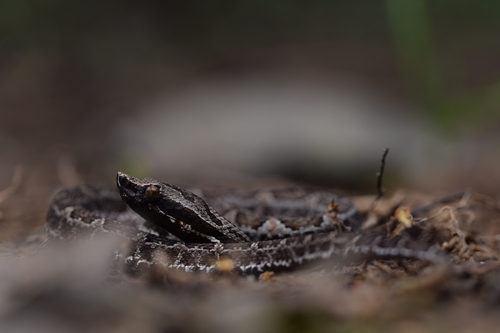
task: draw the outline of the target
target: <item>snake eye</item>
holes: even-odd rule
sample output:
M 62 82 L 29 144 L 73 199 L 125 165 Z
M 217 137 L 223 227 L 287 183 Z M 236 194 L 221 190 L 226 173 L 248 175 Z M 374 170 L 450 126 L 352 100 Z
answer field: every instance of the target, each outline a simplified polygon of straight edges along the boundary
M 160 187 L 156 185 L 151 185 L 149 186 L 148 186 L 144 193 L 145 193 L 146 198 L 151 199 L 155 199 L 159 197 L 160 195 Z

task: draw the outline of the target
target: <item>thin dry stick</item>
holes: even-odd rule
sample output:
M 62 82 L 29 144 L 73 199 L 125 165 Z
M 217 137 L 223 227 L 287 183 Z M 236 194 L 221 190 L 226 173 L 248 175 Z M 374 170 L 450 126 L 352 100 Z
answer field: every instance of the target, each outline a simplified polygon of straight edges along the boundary
M 471 194 L 469 189 L 462 191 L 449 195 L 446 196 L 436 200 L 431 203 L 421 207 L 412 210 L 412 215 L 417 216 L 422 215 L 439 206 L 444 204 L 448 204 L 458 200 L 463 200 L 469 198 Z
M 0 192 L 0 203 L 1 203 L 8 199 L 19 187 L 22 181 L 23 175 L 23 169 L 21 165 L 19 165 L 15 167 L 14 172 L 12 179 L 11 185 L 7 188 L 1 191 Z
M 383 197 L 385 190 L 382 186 L 382 182 L 385 169 L 385 163 L 389 150 L 389 148 L 385 148 L 382 155 L 380 168 L 376 175 L 377 177 L 377 196 L 369 207 L 368 212 L 371 212 L 374 208 L 377 202 Z
M 457 237 L 456 244 L 447 244 L 449 247 L 453 245 L 453 247 L 458 249 L 458 255 L 461 259 L 467 253 L 469 249 L 466 240 L 467 233 L 461 230 L 459 226 L 459 222 L 454 212 L 454 208 L 450 206 L 443 206 L 439 211 L 432 215 L 427 218 L 428 220 L 436 218 L 446 212 L 447 212 L 451 218 L 440 223 L 444 223 L 444 227 L 450 231 L 453 237 L 449 242 L 454 238 Z M 433 226 L 436 227 L 436 225 Z
M 377 174 L 377 189 L 378 195 L 376 199 L 376 200 L 381 198 L 384 194 L 385 190 L 382 186 L 382 180 L 385 168 L 385 161 L 389 151 L 389 148 L 385 148 L 381 159 L 381 164 L 379 172 Z

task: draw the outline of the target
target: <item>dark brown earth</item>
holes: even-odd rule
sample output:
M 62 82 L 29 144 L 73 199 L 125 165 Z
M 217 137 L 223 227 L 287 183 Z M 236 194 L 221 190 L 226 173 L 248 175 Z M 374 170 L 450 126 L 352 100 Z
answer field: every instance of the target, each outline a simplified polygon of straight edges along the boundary
M 420 232 L 422 239 L 431 240 L 453 259 L 453 265 L 442 266 L 408 260 L 378 260 L 347 267 L 336 267 L 333 263 L 280 275 L 266 274 L 257 279 L 228 275 L 191 274 L 173 270 L 153 269 L 138 277 L 130 277 L 111 267 L 104 254 L 110 246 L 105 241 L 89 244 L 46 246 L 44 231 L 44 217 L 54 189 L 41 184 L 38 189 L 26 188 L 26 181 L 31 176 L 18 170 L 11 186 L 0 193 L 2 255 L 0 265 L 0 329 L 11 332 L 31 331 L 116 332 L 237 332 L 379 332 L 494 331 L 500 322 L 497 314 L 500 301 L 500 204 L 484 195 L 467 191 L 459 193 L 424 194 L 400 190 L 386 195 L 368 215 L 367 224 L 386 223 L 388 233 L 404 229 L 405 222 Z M 352 198 L 361 211 L 366 212 L 373 200 L 373 196 Z M 403 214 L 398 220 L 395 213 L 398 207 L 410 207 L 415 213 L 414 217 Z

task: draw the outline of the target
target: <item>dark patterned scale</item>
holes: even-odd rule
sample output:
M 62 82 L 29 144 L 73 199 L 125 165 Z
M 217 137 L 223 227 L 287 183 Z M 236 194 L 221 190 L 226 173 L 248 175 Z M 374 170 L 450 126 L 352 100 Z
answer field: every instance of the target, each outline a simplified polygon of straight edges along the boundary
M 306 190 L 301 188 L 251 191 L 237 190 L 233 191 L 221 190 L 203 191 L 203 198 L 223 216 L 242 230 L 253 240 L 262 240 L 295 236 L 309 233 L 330 232 L 340 225 L 335 223 L 340 221 L 354 232 L 359 231 L 361 227 L 362 217 L 356 208 L 348 198 L 331 192 Z M 336 207 L 336 213 L 334 218 L 328 210 L 333 203 Z
M 411 258 L 442 262 L 442 257 L 432 246 L 403 238 L 388 239 L 375 232 L 361 232 L 362 217 L 348 198 L 328 192 L 293 189 L 250 191 L 197 191 L 200 196 L 181 189 L 176 186 L 151 179 L 138 179 L 118 172 L 117 181 L 119 194 L 111 190 L 85 185 L 58 193 L 55 198 L 48 214 L 47 229 L 49 236 L 57 239 L 76 240 L 88 235 L 109 234 L 121 237 L 130 245 L 124 249 L 116 249 L 116 257 L 124 260 L 129 270 L 135 271 L 143 267 L 157 265 L 194 271 L 209 271 L 229 270 L 243 274 L 257 274 L 267 271 L 276 271 L 290 270 L 302 265 L 319 260 L 328 260 L 345 263 L 374 258 Z M 231 263 L 221 269 L 222 261 Z M 351 232 L 339 231 L 346 226 Z

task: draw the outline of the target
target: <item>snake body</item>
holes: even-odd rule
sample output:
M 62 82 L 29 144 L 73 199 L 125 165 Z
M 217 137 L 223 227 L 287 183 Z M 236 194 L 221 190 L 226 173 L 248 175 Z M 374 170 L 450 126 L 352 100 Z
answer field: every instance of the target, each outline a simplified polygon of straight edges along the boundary
M 84 185 L 68 190 L 63 190 L 56 195 L 50 208 L 47 220 L 47 232 L 51 238 L 73 241 L 102 234 L 117 236 L 126 241 L 127 247 L 115 250 L 116 258 L 124 260 L 128 269 L 134 271 L 147 267 L 158 265 L 191 271 L 228 271 L 243 274 L 259 274 L 263 272 L 290 270 L 313 261 L 328 260 L 347 262 L 372 258 L 414 258 L 432 261 L 439 257 L 435 249 L 429 245 L 400 238 L 388 239 L 379 233 L 360 231 L 363 217 L 348 198 L 337 194 L 323 191 L 308 191 L 301 189 L 292 189 L 252 191 L 206 191 L 195 194 L 173 185 L 148 178 L 140 179 L 118 172 L 117 179 L 118 191 L 89 185 Z

